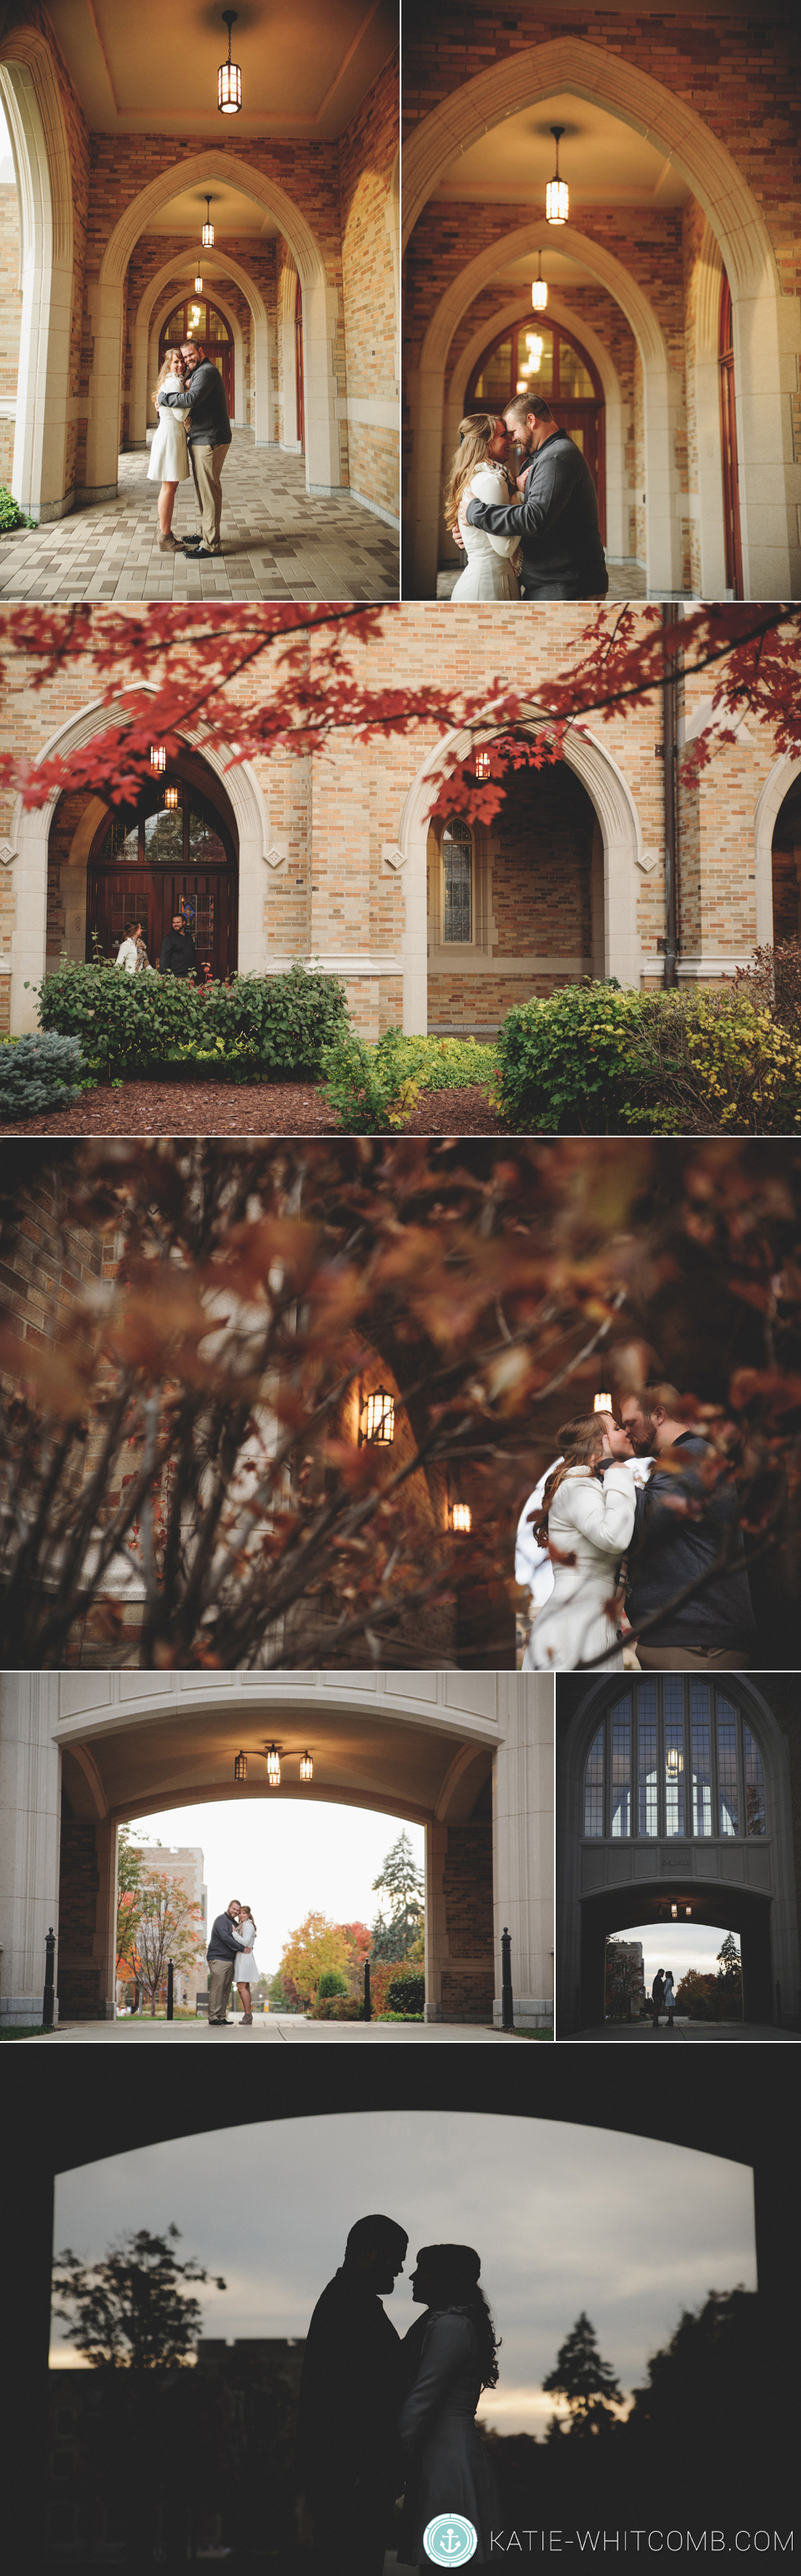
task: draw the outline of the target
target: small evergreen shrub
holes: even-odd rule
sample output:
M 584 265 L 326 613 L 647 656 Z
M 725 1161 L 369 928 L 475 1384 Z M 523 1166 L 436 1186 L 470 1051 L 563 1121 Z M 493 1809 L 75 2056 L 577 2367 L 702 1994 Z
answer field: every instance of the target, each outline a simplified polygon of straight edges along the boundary
M 79 1038 L 48 1033 L 33 1032 L 3 1044 L 0 1048 L 0 1115 L 7 1121 L 20 1120 L 70 1105 L 80 1096 L 81 1078 L 85 1071 Z
M 332 1997 L 348 1995 L 348 1983 L 341 1971 L 331 1970 L 323 1973 L 320 1978 L 316 1990 L 318 2002 Z
M 246 1081 L 314 1074 L 325 1047 L 349 1025 L 345 988 L 334 976 L 305 971 L 301 964 L 278 976 L 244 976 L 203 985 L 149 971 L 132 976 L 110 963 L 74 964 L 65 962 L 38 988 L 41 1027 L 80 1037 L 85 1057 L 96 1076 L 132 1078 L 199 1073 Z
M 13 496 L 6 487 L 0 485 L 0 535 L 22 528 L 32 528 L 36 523 L 22 512 Z
M 760 1008 L 739 989 L 635 993 L 597 985 L 568 986 L 545 999 L 529 1001 L 510 1012 L 500 1033 L 497 1105 L 509 1126 L 526 1132 L 603 1134 L 644 1132 L 760 1134 L 801 1132 L 801 1043 L 764 1003 Z
M 421 1975 L 409 1975 L 395 1980 L 387 1988 L 386 2009 L 404 2018 L 417 2018 L 423 2016 L 425 2001 L 425 1978 Z

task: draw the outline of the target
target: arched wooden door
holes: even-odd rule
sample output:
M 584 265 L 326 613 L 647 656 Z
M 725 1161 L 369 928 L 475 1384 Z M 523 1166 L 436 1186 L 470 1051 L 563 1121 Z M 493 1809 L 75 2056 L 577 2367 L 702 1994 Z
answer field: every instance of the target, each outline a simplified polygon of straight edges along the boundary
M 726 564 L 726 587 L 736 599 L 743 599 L 743 582 L 739 496 L 733 341 L 732 304 L 729 283 L 724 273 L 720 313 L 719 352 Z
M 300 276 L 296 280 L 295 323 L 295 352 L 297 420 L 296 435 L 301 452 L 305 452 L 304 380 L 303 359 L 302 295 Z
M 230 418 L 234 417 L 234 357 L 232 333 L 224 315 L 204 296 L 190 297 L 174 308 L 162 327 L 159 342 L 159 370 L 163 364 L 165 347 L 178 346 L 187 341 L 194 341 L 203 345 L 208 359 L 216 366 L 222 377 Z
M 601 538 L 605 543 L 605 409 L 603 389 L 595 368 L 578 341 L 560 325 L 534 313 L 489 344 L 468 382 L 465 411 L 484 408 L 502 411 L 517 392 L 528 388 L 544 396 L 559 426 L 565 429 L 582 451 L 592 474 L 598 497 Z
M 178 912 L 188 918 L 197 947 L 199 969 L 207 965 L 214 979 L 224 978 L 237 968 L 237 867 L 233 840 L 217 809 L 192 784 L 168 778 L 142 795 L 137 810 L 106 817 L 94 838 L 87 875 L 86 958 L 114 959 L 125 931 L 140 918 L 151 965 L 158 966 L 161 942 Z

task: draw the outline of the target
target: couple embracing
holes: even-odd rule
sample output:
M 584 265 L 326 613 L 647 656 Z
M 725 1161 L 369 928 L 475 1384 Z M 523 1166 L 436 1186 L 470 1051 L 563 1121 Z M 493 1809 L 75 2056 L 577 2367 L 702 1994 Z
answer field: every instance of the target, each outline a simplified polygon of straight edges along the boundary
M 497 2382 L 497 2341 L 489 2308 L 479 2284 L 480 2256 L 470 2247 L 445 2243 L 421 2248 L 411 2278 L 412 2299 L 424 2312 L 402 2341 L 381 2305 L 403 2268 L 409 2238 L 402 2227 L 383 2214 L 359 2219 L 349 2233 L 342 2265 L 317 2301 L 305 2345 L 299 2409 L 299 2460 L 303 2487 L 314 2521 L 315 2567 L 324 2576 L 382 2576 L 393 2500 L 405 2489 L 398 2557 L 402 2565 L 426 2568 L 423 2534 L 437 2514 L 461 2514 L 473 2523 L 479 2539 L 473 2565 L 490 2564 L 492 2525 L 498 2511 L 493 2472 L 476 2427 L 475 2412 L 482 2389 Z
M 452 460 L 445 510 L 446 523 L 468 561 L 452 592 L 452 600 L 541 600 L 602 598 L 608 591 L 608 574 L 600 532 L 597 496 L 593 479 L 579 446 L 555 420 L 544 397 L 526 392 L 513 399 L 502 416 L 484 412 L 467 415 L 460 425 L 460 444 Z M 515 481 L 508 464 L 513 446 L 523 461 Z
M 190 342 L 167 349 L 153 397 L 158 419 L 148 466 L 148 479 L 160 482 L 158 511 L 160 553 L 180 551 L 171 529 L 177 483 L 188 479 L 191 468 L 201 517 L 201 535 L 183 540 L 183 551 L 197 560 L 221 555 L 220 532 L 222 497 L 220 476 L 232 435 L 222 377 L 199 343 Z

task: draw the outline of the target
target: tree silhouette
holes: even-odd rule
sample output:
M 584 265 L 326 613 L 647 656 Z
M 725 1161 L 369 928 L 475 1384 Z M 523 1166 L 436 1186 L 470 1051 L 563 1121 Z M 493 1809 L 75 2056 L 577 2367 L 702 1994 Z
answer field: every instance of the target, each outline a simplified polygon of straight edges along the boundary
M 180 2230 L 171 2222 L 164 2237 L 143 2229 L 127 2233 L 96 2264 L 86 2264 L 67 2247 L 56 2259 L 53 2280 L 53 2314 L 67 2322 L 67 2336 L 92 2366 L 147 2372 L 185 2363 L 199 2336 L 202 2314 L 200 2302 L 182 2284 L 194 2282 L 225 2290 L 225 2279 L 212 2275 L 191 2256 L 181 2262 L 172 2248 L 180 2239 Z
M 583 2310 L 559 2350 L 555 2367 L 542 2381 L 543 2391 L 565 2398 L 570 2411 L 569 2433 L 580 2437 L 596 2436 L 614 2414 L 614 2401 L 620 2402 L 621 2391 L 612 2366 L 600 2356 L 595 2329 Z

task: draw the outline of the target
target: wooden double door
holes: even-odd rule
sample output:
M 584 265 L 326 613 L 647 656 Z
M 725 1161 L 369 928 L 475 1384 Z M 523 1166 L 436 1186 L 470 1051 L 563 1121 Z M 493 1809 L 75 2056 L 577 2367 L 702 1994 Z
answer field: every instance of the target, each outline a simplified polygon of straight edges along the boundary
M 186 908 L 198 953 L 198 972 L 207 962 L 215 979 L 225 978 L 236 965 L 235 878 L 229 866 L 174 865 L 148 869 L 145 865 L 111 863 L 90 868 L 87 884 L 87 960 L 96 956 L 95 939 L 102 957 L 114 957 L 127 927 L 140 918 L 151 965 L 157 966 L 162 942 L 174 916 Z

